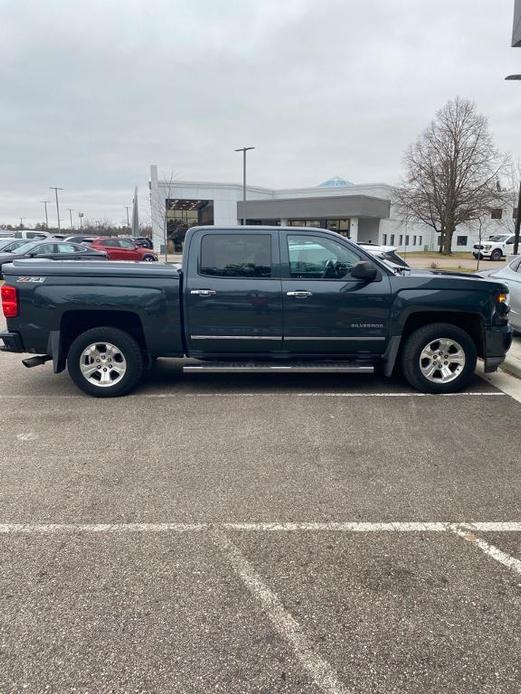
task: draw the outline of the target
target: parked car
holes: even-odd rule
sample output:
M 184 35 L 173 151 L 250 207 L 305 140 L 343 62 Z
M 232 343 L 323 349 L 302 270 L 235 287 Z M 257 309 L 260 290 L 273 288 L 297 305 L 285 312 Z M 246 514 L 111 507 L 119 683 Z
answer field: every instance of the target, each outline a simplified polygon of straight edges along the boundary
M 66 236 L 65 241 L 76 243 L 82 243 L 89 244 L 93 242 L 97 237 L 90 235 L 72 235 L 67 237 Z
M 48 232 L 40 230 L 35 230 L 26 229 L 22 230 L 16 230 L 13 234 L 14 238 L 30 240 L 51 238 L 52 234 Z
M 116 260 L 139 261 L 151 262 L 159 260 L 157 255 L 148 249 L 137 246 L 133 240 L 128 238 L 106 237 L 97 237 L 90 243 L 90 247 L 94 249 L 105 250 L 109 260 Z
M 503 282 L 509 287 L 510 293 L 510 303 L 511 309 L 509 314 L 509 318 L 512 326 L 516 333 L 521 333 L 521 257 L 518 256 L 505 266 L 500 268 L 485 271 L 478 273 L 482 276 L 499 281 Z
M 396 246 L 383 246 L 363 242 L 359 242 L 358 245 L 373 255 L 400 267 L 409 268 L 409 264 L 398 254 Z
M 11 249 L 12 244 L 0 251 L 0 280 L 2 276 L 3 265 L 17 259 L 28 258 L 42 258 L 54 260 L 106 260 L 107 254 L 102 251 L 95 251 L 81 244 L 74 244 L 67 242 L 56 241 L 56 242 L 46 240 L 44 241 L 25 241 L 19 246 Z
M 410 269 L 404 274 L 333 231 L 292 227 L 205 227 L 194 227 L 187 232 L 182 268 L 162 263 L 145 269 L 143 264 L 93 263 L 52 263 L 21 260 L 5 265 L 1 296 L 8 329 L 0 335 L 6 351 L 33 353 L 23 361 L 28 368 L 52 360 L 55 373 L 67 368 L 75 385 L 93 397 L 122 396 L 138 384 L 146 368 L 159 356 L 198 359 L 184 366 L 184 372 L 257 373 L 317 372 L 370 373 L 381 363 L 385 375 L 391 376 L 398 362 L 407 381 L 422 392 L 451 393 L 465 387 L 473 376 L 477 355 L 483 359 L 486 373 L 497 370 L 511 344 L 512 331 L 508 321 L 508 287 L 502 282 L 469 274 Z
M 494 261 L 499 261 L 503 258 L 512 253 L 516 236 L 508 233 L 506 234 L 498 234 L 490 236 L 488 240 L 481 243 L 474 244 L 473 254 L 475 258 L 486 259 Z

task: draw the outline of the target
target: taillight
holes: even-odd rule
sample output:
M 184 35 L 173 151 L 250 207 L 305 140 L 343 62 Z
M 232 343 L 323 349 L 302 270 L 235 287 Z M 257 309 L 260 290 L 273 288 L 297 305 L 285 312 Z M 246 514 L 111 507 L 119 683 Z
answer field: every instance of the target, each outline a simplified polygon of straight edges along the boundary
M 0 288 L 3 313 L 6 318 L 13 318 L 17 316 L 19 308 L 18 303 L 18 293 L 16 287 L 10 286 L 5 284 Z

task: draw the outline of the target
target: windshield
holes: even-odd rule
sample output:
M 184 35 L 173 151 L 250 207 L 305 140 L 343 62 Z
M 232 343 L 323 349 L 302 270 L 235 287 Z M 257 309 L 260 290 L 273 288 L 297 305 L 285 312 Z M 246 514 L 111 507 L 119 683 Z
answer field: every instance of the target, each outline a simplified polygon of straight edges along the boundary
M 5 252 L 8 252 L 16 250 L 22 246 L 27 245 L 28 245 L 28 243 L 26 239 L 21 239 L 13 240 L 11 239 L 7 245 L 2 246 L 2 250 Z M 35 242 L 31 242 L 32 245 Z
M 23 244 L 13 248 L 9 247 L 9 250 L 16 250 L 16 254 L 24 254 L 30 251 L 41 243 L 41 241 L 32 241 L 28 242 L 24 240 Z
M 0 249 L 4 249 L 9 247 L 12 245 L 10 244 L 18 243 L 11 238 L 7 238 L 5 239 L 0 239 Z

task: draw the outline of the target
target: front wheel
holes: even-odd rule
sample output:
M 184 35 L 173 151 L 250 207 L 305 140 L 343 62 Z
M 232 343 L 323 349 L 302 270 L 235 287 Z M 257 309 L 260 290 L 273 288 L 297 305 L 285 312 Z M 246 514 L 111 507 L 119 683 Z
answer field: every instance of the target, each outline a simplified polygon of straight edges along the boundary
M 154 262 L 158 259 L 152 255 L 148 254 L 149 255 L 145 255 L 143 259 L 144 261 L 145 262 Z
M 476 366 L 477 354 L 475 345 L 469 334 L 457 326 L 443 323 L 435 323 L 418 329 L 408 337 L 402 350 L 400 359 L 402 371 L 409 384 L 418 390 L 428 393 L 449 393 L 459 391 L 467 385 L 472 377 Z
M 491 254 L 490 256 L 490 260 L 493 261 L 500 261 L 502 258 L 502 251 L 499 249 L 494 249 Z
M 119 329 L 108 327 L 101 327 L 88 330 L 78 336 L 73 342 L 69 350 L 67 358 L 67 367 L 71 378 L 78 387 L 86 393 L 95 397 L 112 397 L 124 395 L 137 385 L 143 374 L 143 358 L 141 350 L 136 340 L 127 333 Z

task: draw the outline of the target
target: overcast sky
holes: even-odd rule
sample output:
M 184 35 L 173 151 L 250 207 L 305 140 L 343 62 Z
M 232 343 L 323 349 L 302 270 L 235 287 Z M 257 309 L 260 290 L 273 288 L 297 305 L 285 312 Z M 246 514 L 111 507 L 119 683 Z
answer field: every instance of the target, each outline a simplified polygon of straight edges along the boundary
M 241 160 L 234 147 L 256 145 L 249 157 L 249 182 L 270 187 L 293 187 L 317 184 L 335 174 L 356 182 L 396 182 L 401 174 L 401 154 L 447 99 L 459 95 L 471 98 L 488 117 L 499 148 L 518 156 L 521 152 L 521 82 L 504 82 L 504 75 L 521 71 L 521 49 L 510 48 L 514 0 L 263 0 L 0 0 L 0 223 L 26 218 L 27 225 L 42 220 L 44 207 L 38 201 L 51 198 L 50 185 L 63 186 L 62 204 L 95 219 L 106 218 L 122 223 L 135 184 L 139 186 L 142 218 L 149 217 L 147 186 L 151 162 L 180 178 L 194 180 L 241 181 Z

